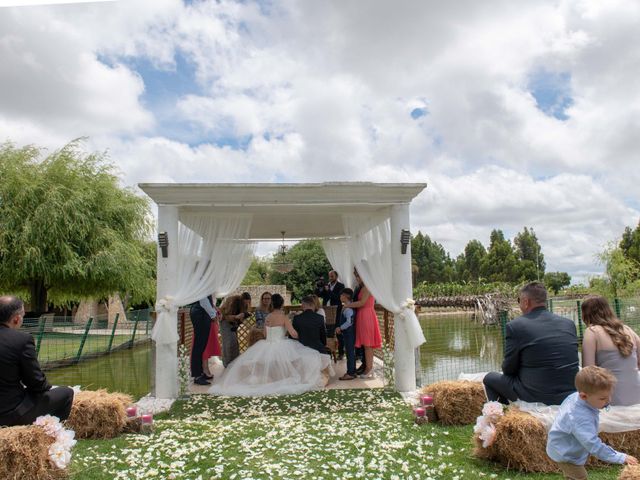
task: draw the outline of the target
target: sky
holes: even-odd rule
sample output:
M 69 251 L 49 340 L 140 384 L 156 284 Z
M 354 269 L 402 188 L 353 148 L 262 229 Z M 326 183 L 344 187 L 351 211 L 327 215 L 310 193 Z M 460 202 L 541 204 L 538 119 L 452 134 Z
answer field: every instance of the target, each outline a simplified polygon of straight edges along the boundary
M 412 232 L 423 231 L 457 257 L 469 240 L 478 239 L 487 247 L 491 230 L 498 227 L 511 239 L 526 226 L 536 230 L 549 271 L 568 271 L 577 282 L 601 272 L 594 255 L 640 220 L 640 48 L 640 2 L 633 0 L 479 1 L 335 0 L 228 1 L 125 0 L 105 2 L 0 8 L 0 141 L 38 145 L 53 151 L 81 136 L 87 151 L 106 151 L 119 170 L 124 185 L 133 186 L 140 182 L 312 182 L 333 181 L 426 182 L 429 186 L 411 205 Z

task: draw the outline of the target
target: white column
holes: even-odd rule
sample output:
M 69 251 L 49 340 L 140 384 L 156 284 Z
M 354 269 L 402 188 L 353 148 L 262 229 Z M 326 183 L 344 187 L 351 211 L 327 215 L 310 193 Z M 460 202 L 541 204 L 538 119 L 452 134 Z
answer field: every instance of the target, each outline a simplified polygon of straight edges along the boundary
M 178 207 L 159 205 L 158 210 L 158 232 L 166 232 L 168 236 L 168 258 L 163 258 L 159 246 L 157 253 L 157 298 L 160 299 L 167 295 L 174 295 L 177 288 L 176 282 L 178 263 Z M 155 393 L 157 398 L 178 398 L 178 371 L 177 344 L 170 345 L 156 345 L 155 378 Z M 173 326 L 177 331 L 177 317 Z
M 412 298 L 411 249 L 409 244 L 405 254 L 401 254 L 401 245 L 400 238 L 402 229 L 410 229 L 410 223 L 409 204 L 392 205 L 390 218 L 391 238 L 391 257 L 394 297 L 401 302 L 408 298 Z M 396 390 L 402 392 L 412 391 L 416 389 L 415 362 L 414 350 L 410 347 L 406 333 L 404 328 L 400 328 L 398 324 L 401 320 L 397 316 L 394 320 L 395 348 L 394 352 L 395 372 L 395 382 Z

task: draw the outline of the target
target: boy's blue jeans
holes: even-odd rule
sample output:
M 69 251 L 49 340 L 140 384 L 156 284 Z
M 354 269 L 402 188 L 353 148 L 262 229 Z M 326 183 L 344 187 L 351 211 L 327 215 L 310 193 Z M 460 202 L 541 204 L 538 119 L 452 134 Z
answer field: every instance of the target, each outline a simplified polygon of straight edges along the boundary
M 351 376 L 356 376 L 355 357 L 355 329 L 353 325 L 352 326 L 343 331 L 342 332 L 344 347 L 347 359 L 347 374 Z

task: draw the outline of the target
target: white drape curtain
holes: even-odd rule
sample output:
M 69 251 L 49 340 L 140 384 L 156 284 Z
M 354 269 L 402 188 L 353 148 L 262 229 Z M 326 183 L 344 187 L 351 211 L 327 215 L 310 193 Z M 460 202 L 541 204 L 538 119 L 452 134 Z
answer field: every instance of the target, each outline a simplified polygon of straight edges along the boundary
M 353 264 L 351 261 L 348 248 L 347 241 L 343 239 L 327 239 L 322 241 L 322 245 L 326 255 L 333 269 L 338 273 L 339 279 L 346 287 L 353 288 L 354 281 L 352 272 Z
M 178 306 L 190 304 L 211 294 L 218 298 L 227 295 L 239 286 L 251 263 L 256 244 L 247 240 L 252 220 L 251 215 L 217 216 L 198 214 L 182 214 L 180 220 L 178 237 L 178 261 L 176 291 L 158 300 L 156 307 L 158 315 L 151 337 L 158 344 L 170 344 L 178 341 L 178 335 L 174 327 Z
M 392 274 L 392 263 L 390 218 L 386 215 L 373 216 L 369 215 L 343 215 L 343 224 L 346 235 L 349 255 L 362 280 L 378 303 L 388 310 L 394 313 L 396 328 L 404 328 L 411 348 L 416 348 L 426 341 L 413 307 L 405 298 L 396 298 L 393 287 L 394 281 Z

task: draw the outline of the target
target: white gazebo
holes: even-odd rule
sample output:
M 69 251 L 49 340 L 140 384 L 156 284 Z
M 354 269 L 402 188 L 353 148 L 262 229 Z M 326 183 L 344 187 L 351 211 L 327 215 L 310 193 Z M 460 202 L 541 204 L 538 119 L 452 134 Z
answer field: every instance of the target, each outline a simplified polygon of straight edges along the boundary
M 409 204 L 427 185 L 423 183 L 409 184 L 386 184 L 359 182 L 309 184 L 139 184 L 140 188 L 158 205 L 158 220 L 157 319 L 152 336 L 156 344 L 156 398 L 176 398 L 178 393 L 177 352 L 177 310 L 179 306 L 191 303 L 213 292 L 220 298 L 238 287 L 249 266 L 256 242 L 280 240 L 284 230 L 287 239 L 321 238 L 330 263 L 348 285 L 351 278 L 351 268 L 355 266 L 377 302 L 395 314 L 395 381 L 397 391 L 410 391 L 416 389 L 414 349 L 424 342 L 424 337 L 410 301 L 412 296 Z

